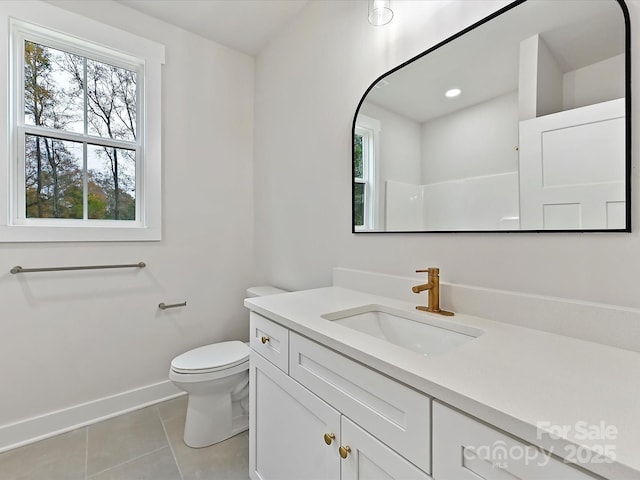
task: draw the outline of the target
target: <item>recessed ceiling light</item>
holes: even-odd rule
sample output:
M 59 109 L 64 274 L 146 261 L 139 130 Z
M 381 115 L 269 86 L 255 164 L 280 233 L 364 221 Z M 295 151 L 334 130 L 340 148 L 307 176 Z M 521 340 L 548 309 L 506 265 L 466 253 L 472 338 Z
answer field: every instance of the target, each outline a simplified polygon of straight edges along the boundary
M 453 88 L 445 92 L 445 96 L 448 98 L 453 98 L 458 96 L 461 94 L 461 90 L 458 88 Z

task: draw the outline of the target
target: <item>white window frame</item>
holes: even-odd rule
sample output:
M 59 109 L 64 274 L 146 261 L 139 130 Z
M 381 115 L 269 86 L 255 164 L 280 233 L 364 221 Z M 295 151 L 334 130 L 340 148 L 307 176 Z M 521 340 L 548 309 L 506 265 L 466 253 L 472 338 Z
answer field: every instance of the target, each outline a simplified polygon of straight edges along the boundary
M 0 5 L 0 12 L 11 9 L 10 16 L 0 16 L 0 62 L 5 55 L 10 68 L 9 78 L 0 78 L 0 88 L 9 93 L 6 100 L 10 118 L 0 120 L 0 134 L 6 142 L 6 160 L 0 158 L 0 242 L 105 241 L 155 241 L 161 238 L 161 66 L 164 62 L 164 47 L 159 44 L 44 3 L 40 9 L 22 8 L 11 1 L 7 10 Z M 137 133 L 135 142 L 125 142 L 101 137 L 96 144 L 136 150 L 136 220 L 51 219 L 25 218 L 24 134 L 39 134 L 64 140 L 86 142 L 89 137 L 69 132 L 59 131 L 52 132 L 47 128 L 24 125 L 24 39 L 40 44 L 133 71 L 138 74 Z
M 362 151 L 363 169 L 363 176 L 359 178 L 354 177 L 354 183 L 360 183 L 364 185 L 364 208 L 363 217 L 364 225 L 358 226 L 354 225 L 354 231 L 362 231 L 375 230 L 378 224 L 377 217 L 378 208 L 377 167 L 377 160 L 379 144 L 380 121 L 360 114 L 359 113 L 354 133 L 363 137 Z

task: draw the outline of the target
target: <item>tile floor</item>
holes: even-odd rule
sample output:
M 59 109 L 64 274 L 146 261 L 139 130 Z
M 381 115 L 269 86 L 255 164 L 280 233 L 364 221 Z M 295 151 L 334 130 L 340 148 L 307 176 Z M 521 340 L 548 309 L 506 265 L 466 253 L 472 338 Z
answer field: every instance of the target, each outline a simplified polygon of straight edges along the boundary
M 188 448 L 183 441 L 183 434 L 187 397 L 182 397 L 155 405 L 0 454 L 0 480 L 219 480 L 248 480 L 248 433 L 244 432 L 216 445 L 199 449 Z

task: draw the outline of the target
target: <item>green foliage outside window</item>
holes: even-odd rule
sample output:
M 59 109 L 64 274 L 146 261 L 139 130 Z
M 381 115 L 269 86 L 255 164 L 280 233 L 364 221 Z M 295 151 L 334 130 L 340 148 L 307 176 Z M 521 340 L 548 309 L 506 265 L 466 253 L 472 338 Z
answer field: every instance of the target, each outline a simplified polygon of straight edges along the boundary
M 359 135 L 354 135 L 354 157 L 353 155 L 354 162 L 354 178 L 363 178 L 363 137 Z
M 364 184 L 360 183 L 354 183 L 354 226 L 364 226 Z
M 353 183 L 354 209 L 354 226 L 360 226 L 364 225 L 364 184 L 355 182 Z M 354 165 L 354 178 L 362 178 L 363 174 L 363 137 L 359 135 L 354 135 L 354 153 L 353 157 Z

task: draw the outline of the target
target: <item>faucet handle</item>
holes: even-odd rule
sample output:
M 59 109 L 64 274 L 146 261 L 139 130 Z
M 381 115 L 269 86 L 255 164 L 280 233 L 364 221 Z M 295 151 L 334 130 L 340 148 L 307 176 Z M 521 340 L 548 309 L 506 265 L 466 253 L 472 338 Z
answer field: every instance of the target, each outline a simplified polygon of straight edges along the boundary
M 416 270 L 416 273 L 431 273 L 438 274 L 439 272 L 439 268 L 435 267 L 428 267 L 430 268 Z

